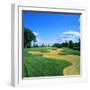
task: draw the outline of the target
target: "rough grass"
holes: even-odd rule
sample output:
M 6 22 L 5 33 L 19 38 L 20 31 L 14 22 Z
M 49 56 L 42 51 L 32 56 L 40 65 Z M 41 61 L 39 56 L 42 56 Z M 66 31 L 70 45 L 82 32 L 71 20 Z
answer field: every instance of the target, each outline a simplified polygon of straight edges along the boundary
M 64 68 L 65 68 L 71 65 L 71 63 L 67 61 L 63 60 L 52 59 L 50 58 L 46 58 L 41 55 L 33 55 L 28 53 L 28 51 L 32 50 L 30 49 L 24 49 L 24 77 L 30 77 L 45 76 L 63 76 L 63 72 Z M 42 52 L 43 51 L 39 48 L 35 48 L 34 50 L 38 50 Z M 48 48 L 49 51 L 51 48 Z M 45 47 L 44 49 L 46 50 Z
M 76 55 L 80 56 L 80 51 L 75 50 L 68 48 L 63 48 L 63 50 L 58 54 L 61 55 Z

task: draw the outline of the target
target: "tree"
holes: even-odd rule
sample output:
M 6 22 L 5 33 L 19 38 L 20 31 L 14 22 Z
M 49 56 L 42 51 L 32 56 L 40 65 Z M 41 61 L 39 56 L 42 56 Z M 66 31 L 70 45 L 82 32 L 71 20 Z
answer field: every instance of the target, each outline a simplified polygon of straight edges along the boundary
M 54 47 L 61 48 L 61 44 L 57 43 L 55 43 L 51 46 Z
M 64 46 L 67 47 L 68 47 L 68 43 L 69 42 L 65 41 Z
M 49 43 L 47 46 L 50 47 Z
M 35 47 L 39 47 L 37 43 L 35 46 Z
M 69 42 L 69 48 L 73 48 L 73 41 L 71 39 Z
M 32 41 L 36 41 L 36 37 L 33 32 L 29 29 L 24 28 L 24 47 L 31 47 L 31 43 Z
M 41 47 L 45 47 L 47 46 L 43 43 L 42 45 L 41 43 Z

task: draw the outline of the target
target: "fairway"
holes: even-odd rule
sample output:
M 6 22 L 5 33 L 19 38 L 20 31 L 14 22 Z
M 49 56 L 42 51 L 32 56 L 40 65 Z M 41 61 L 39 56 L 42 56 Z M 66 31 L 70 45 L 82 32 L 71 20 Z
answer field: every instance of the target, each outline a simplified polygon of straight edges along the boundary
M 74 50 L 67 48 L 63 48 L 47 47 L 37 47 L 39 48 L 33 47 L 35 48 L 24 48 L 24 76 L 27 77 L 35 77 L 39 76 L 37 77 L 44 76 L 58 76 L 73 75 L 79 75 L 80 73 L 80 51 Z
M 54 12 L 50 13 L 45 11 L 46 12 L 30 11 L 25 11 L 25 10 L 21 13 L 23 14 L 22 21 L 23 21 L 22 24 L 24 32 L 23 33 L 24 38 L 23 39 L 23 67 L 24 77 L 36 77 L 57 76 L 61 76 L 76 75 L 80 75 L 80 47 L 81 43 L 80 34 L 80 15 L 82 14 L 66 13 L 62 13 Z

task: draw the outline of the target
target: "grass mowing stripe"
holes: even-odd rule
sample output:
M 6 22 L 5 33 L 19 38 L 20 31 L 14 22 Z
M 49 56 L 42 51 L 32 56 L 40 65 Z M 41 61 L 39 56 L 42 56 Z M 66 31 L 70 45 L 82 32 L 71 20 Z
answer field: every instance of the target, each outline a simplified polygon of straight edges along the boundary
M 29 77 L 28 71 L 26 65 L 24 63 L 24 75 L 25 77 Z
M 53 59 L 45 58 L 39 55 L 34 55 L 30 54 L 29 55 L 27 51 L 29 50 L 25 50 L 24 55 L 24 62 L 25 64 L 27 69 L 24 69 L 24 75 L 26 78 L 26 75 L 30 77 L 45 76 L 62 76 L 63 74 L 63 69 L 66 67 L 71 65 L 71 63 L 67 61 L 63 60 L 59 60 Z M 26 70 L 28 71 L 25 71 Z

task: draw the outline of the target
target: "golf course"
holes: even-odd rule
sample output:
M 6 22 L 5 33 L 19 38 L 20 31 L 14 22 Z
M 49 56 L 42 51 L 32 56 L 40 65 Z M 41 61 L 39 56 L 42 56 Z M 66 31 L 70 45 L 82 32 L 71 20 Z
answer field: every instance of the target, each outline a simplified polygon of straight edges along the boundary
M 23 51 L 23 76 L 26 77 L 39 77 L 58 76 L 65 76 L 76 75 L 80 75 L 80 70 L 81 72 L 80 65 L 80 47 L 81 43 L 80 34 L 80 14 L 64 13 L 50 12 L 49 14 L 49 12 L 27 11 L 23 10 L 22 15 L 23 13 L 22 21 L 24 22 L 22 23 L 23 29 Z
M 60 76 L 75 75 L 79 75 L 80 73 L 80 51 L 75 50 L 68 48 L 64 48 L 48 47 L 35 47 L 31 48 L 24 48 L 24 77 L 33 77 L 48 76 Z

